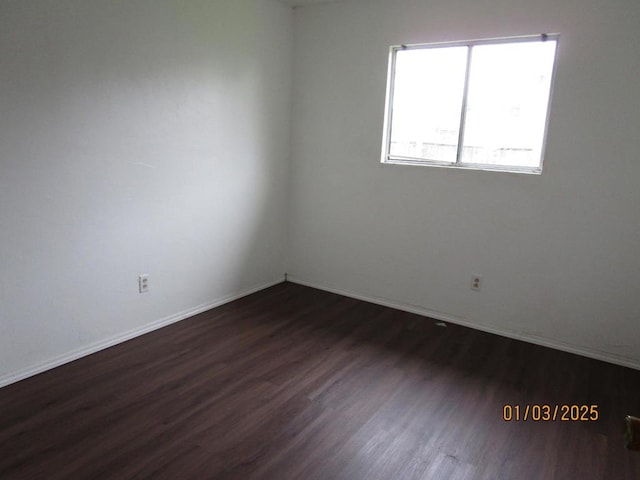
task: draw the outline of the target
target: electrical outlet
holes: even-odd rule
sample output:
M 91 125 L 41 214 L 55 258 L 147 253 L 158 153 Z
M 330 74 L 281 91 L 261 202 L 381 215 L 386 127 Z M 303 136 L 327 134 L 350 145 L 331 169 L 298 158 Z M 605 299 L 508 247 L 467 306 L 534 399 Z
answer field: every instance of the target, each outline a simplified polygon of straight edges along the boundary
M 138 276 L 139 289 L 139 293 L 145 293 L 149 291 L 149 274 L 142 274 Z
M 471 289 L 477 291 L 481 290 L 482 276 L 473 274 L 471 278 Z

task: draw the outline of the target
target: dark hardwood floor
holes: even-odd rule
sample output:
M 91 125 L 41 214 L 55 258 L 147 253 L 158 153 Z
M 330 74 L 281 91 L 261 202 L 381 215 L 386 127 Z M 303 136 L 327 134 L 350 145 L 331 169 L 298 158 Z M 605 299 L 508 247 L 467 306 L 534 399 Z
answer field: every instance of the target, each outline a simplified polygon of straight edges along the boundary
M 288 283 L 282 284 L 18 383 L 0 389 L 0 479 L 295 479 L 524 479 L 640 479 L 640 453 L 624 450 L 622 431 L 625 414 L 640 415 L 640 372 L 452 325 L 440 327 L 430 319 Z M 597 421 L 560 421 L 560 412 L 555 421 L 503 421 L 503 405 L 521 405 L 521 417 L 527 405 L 597 405 Z

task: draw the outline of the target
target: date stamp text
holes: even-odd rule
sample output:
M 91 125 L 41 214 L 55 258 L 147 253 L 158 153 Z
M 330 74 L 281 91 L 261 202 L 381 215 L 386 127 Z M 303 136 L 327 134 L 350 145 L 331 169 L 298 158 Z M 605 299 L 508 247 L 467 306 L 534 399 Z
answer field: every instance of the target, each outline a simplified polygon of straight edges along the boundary
M 529 404 L 520 405 L 518 404 L 505 404 L 503 408 L 503 420 L 508 422 L 515 421 L 522 421 L 545 422 L 553 421 L 574 422 L 590 422 L 597 421 L 599 417 L 598 405 L 560 404 L 551 405 Z

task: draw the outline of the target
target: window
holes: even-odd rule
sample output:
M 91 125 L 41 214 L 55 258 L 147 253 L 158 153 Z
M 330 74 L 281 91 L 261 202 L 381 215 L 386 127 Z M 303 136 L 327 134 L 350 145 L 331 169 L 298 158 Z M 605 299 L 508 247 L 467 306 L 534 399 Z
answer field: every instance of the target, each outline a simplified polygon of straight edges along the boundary
M 549 103 L 558 35 L 545 35 L 437 44 L 392 46 L 390 53 L 382 163 L 416 164 L 531 173 L 541 173 Z

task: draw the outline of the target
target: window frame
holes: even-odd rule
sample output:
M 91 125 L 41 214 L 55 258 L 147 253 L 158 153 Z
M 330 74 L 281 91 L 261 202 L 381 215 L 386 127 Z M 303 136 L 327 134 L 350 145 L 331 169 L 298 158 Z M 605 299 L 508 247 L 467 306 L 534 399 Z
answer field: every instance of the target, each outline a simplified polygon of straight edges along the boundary
M 389 55 L 383 131 L 382 156 L 381 164 L 402 165 L 416 165 L 460 169 L 493 171 L 532 174 L 541 174 L 544 161 L 547 139 L 552 97 L 554 88 L 558 55 L 559 33 L 544 34 L 444 42 L 393 45 L 389 47 Z M 547 41 L 556 41 L 556 46 L 551 68 L 549 93 L 547 101 L 539 163 L 538 167 L 532 167 L 512 165 L 498 165 L 479 163 L 469 163 L 461 162 L 466 118 L 471 60 L 473 47 L 480 45 L 524 43 L 531 42 L 544 42 Z M 464 46 L 469 47 L 466 66 L 461 110 L 455 163 L 438 160 L 419 159 L 394 155 L 390 153 L 391 147 L 392 109 L 395 86 L 396 55 L 398 51 L 435 48 L 459 47 Z

